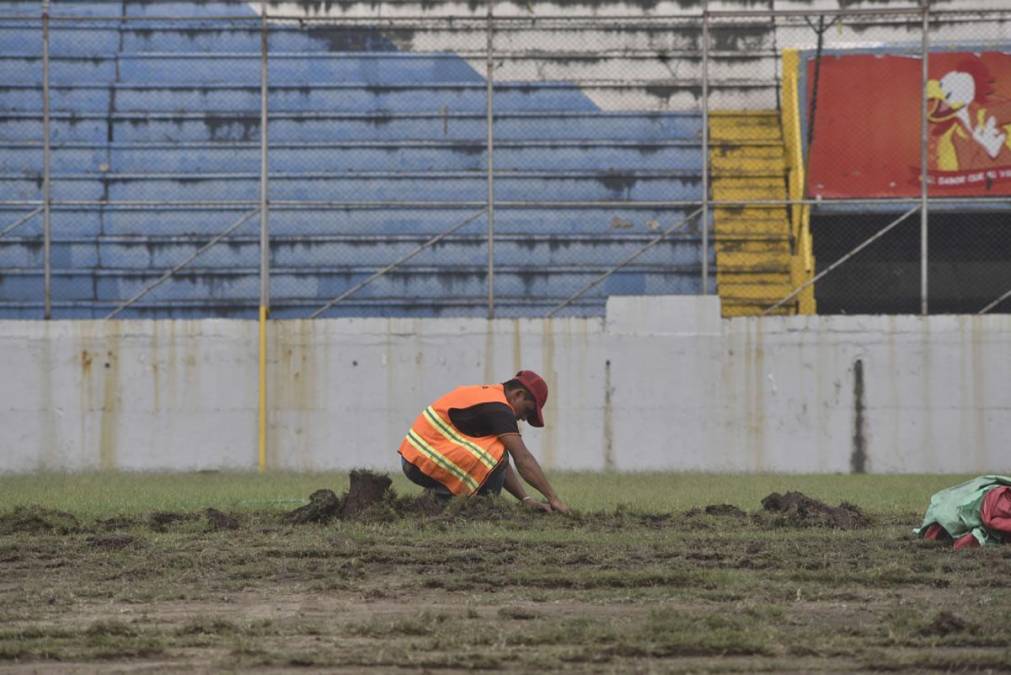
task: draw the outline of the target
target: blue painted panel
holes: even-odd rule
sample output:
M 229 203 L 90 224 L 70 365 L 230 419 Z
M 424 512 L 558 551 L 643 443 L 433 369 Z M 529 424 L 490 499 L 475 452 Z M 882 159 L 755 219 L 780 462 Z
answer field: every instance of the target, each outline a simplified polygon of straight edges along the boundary
M 220 233 L 236 222 L 252 209 L 223 210 L 219 209 L 199 209 L 174 207 L 132 209 L 110 208 L 103 210 L 103 232 L 109 235 L 194 235 L 208 238 Z M 235 230 L 236 234 L 258 231 L 259 219 L 255 217 Z
M 107 58 L 86 58 L 59 57 L 50 59 L 50 84 L 72 84 L 78 82 L 111 81 L 115 76 L 116 60 Z M 42 56 L 0 55 L 0 68 L 6 84 L 33 84 L 42 86 Z
M 56 145 L 52 147 L 52 166 L 55 173 L 79 173 L 103 171 L 133 173 L 155 169 L 165 173 L 193 173 L 258 172 L 260 165 L 260 147 L 251 144 L 151 145 Z M 279 174 L 293 174 L 301 171 L 322 172 L 406 171 L 480 171 L 486 168 L 486 154 L 480 144 L 440 144 L 407 146 L 393 144 L 381 147 L 359 145 L 274 146 L 268 151 L 271 170 Z M 595 170 L 606 173 L 621 170 L 697 170 L 701 161 L 701 149 L 679 145 L 608 146 L 541 144 L 501 144 L 496 146 L 495 164 L 498 171 L 564 171 Z M 42 172 L 42 144 L 13 144 L 0 154 L 0 173 Z
M 42 9 L 42 0 L 3 0 L 0 4 L 0 16 L 10 15 L 17 16 L 24 16 L 41 15 Z
M 62 16 L 114 17 L 123 16 L 123 2 L 115 0 L 59 0 L 50 4 L 50 11 L 53 16 Z
M 51 149 L 52 171 L 57 172 L 75 172 L 98 171 L 101 165 L 108 162 L 107 149 L 100 146 L 57 148 Z M 38 174 L 43 171 L 43 144 L 20 145 L 10 146 L 0 153 L 0 173 L 23 173 Z
M 106 140 L 108 133 L 109 123 L 107 119 L 96 117 L 72 116 L 55 114 L 51 120 L 51 139 L 52 143 L 63 142 L 86 142 L 95 143 Z M 42 121 L 41 116 L 27 115 L 20 112 L 0 116 L 0 141 L 42 142 Z
M 301 87 L 280 84 L 281 78 L 272 78 L 268 104 L 271 113 L 370 113 L 464 112 L 483 114 L 487 106 L 486 91 L 483 83 L 465 84 L 399 84 L 395 86 L 358 85 L 343 83 L 317 84 Z M 206 111 L 260 113 L 260 89 L 258 85 L 243 86 L 230 83 L 196 85 L 166 85 L 116 84 L 116 109 L 120 112 L 155 112 Z M 506 84 L 495 94 L 494 107 L 497 113 L 544 111 L 593 111 L 593 106 L 578 89 L 570 85 L 531 85 L 513 86 Z
M 10 269 L 0 271 L 0 297 L 5 302 L 37 302 L 44 298 L 44 290 L 43 273 L 40 268 L 37 273 L 13 273 Z M 54 283 L 57 278 L 53 276 Z
M 131 28 L 123 31 L 122 52 L 162 52 L 183 53 L 206 52 L 242 52 L 259 54 L 261 49 L 260 22 L 241 21 L 218 23 L 212 26 L 180 22 L 160 21 L 148 28 Z M 270 25 L 269 50 L 272 54 L 289 53 L 318 53 L 395 52 L 399 51 L 390 39 L 378 31 L 321 24 L 316 27 L 297 28 L 274 23 Z
M 50 21 L 50 57 L 70 57 L 107 58 L 114 57 L 119 49 L 119 26 L 117 22 L 107 21 L 95 22 L 79 25 L 56 21 Z M 10 52 L 27 51 L 34 51 L 41 40 L 41 31 L 39 30 L 38 37 L 30 34 L 26 36 L 29 42 L 30 50 L 18 49 L 11 49 Z M 4 36 L 0 31 L 0 40 Z
M 281 54 L 270 56 L 270 76 L 272 81 L 287 84 L 358 82 L 378 85 L 417 81 L 454 82 L 479 82 L 483 80 L 465 61 L 454 55 L 377 54 L 352 58 L 337 54 Z M 259 54 L 242 55 L 216 54 L 213 59 L 203 55 L 174 55 L 122 54 L 119 58 L 120 81 L 143 83 L 150 82 L 191 84 L 204 83 L 259 84 L 261 76 L 261 62 Z M 73 62 L 64 59 L 67 68 Z
M 122 13 L 128 16 L 176 17 L 225 16 L 243 17 L 256 16 L 248 2 L 238 2 L 234 0 L 177 0 L 122 0 Z M 114 5 L 118 8 L 121 4 L 115 1 Z M 92 0 L 84 4 L 91 4 L 96 0 Z
M 73 87 L 69 86 L 50 88 L 50 112 L 65 112 L 69 113 L 98 112 L 106 113 L 110 107 L 111 87 Z M 0 110 L 29 113 L 42 117 L 42 88 L 30 85 L 22 85 L 0 88 Z
M 273 175 L 270 185 L 270 197 L 274 200 L 397 201 L 480 201 L 485 198 L 487 187 L 486 177 L 480 172 L 457 173 L 349 175 L 342 174 Z M 699 199 L 700 181 L 698 177 L 640 173 L 636 175 L 626 174 L 499 174 L 496 179 L 496 198 L 505 201 L 650 201 Z M 159 176 L 99 175 L 55 175 L 53 179 L 53 198 L 59 200 L 209 200 L 225 201 L 258 199 L 259 179 L 256 175 L 184 175 L 160 177 Z M 0 177 L 0 199 L 37 200 L 42 178 Z
M 496 264 L 508 266 L 597 266 L 626 257 L 641 250 L 648 240 L 642 237 L 575 241 L 562 239 L 547 241 L 528 241 L 500 238 L 496 240 L 495 251 Z M 348 264 L 380 268 L 415 250 L 425 240 L 393 241 L 379 239 L 357 243 L 301 241 L 273 241 L 271 260 L 273 266 L 309 268 Z M 487 241 L 480 236 L 467 239 L 450 239 L 422 252 L 401 267 L 407 271 L 413 268 L 463 265 L 480 266 L 487 261 Z M 648 249 L 635 261 L 638 265 L 692 265 L 699 259 L 700 241 L 693 239 L 672 239 Z M 258 250 L 257 242 L 249 242 L 248 247 Z
M 332 141 L 339 142 L 430 140 L 485 142 L 487 134 L 484 115 L 449 114 L 443 115 L 273 115 L 269 127 L 271 141 L 276 143 Z M 608 140 L 649 142 L 693 138 L 696 131 L 701 133 L 701 119 L 695 115 L 555 114 L 530 114 L 526 115 L 504 115 L 496 120 L 495 131 L 497 141 Z M 232 141 L 259 142 L 259 115 L 150 116 L 138 115 L 116 115 L 112 121 L 114 140 L 121 142 L 187 142 Z M 83 117 L 77 124 L 98 122 Z M 76 132 L 75 139 L 83 136 L 82 132 Z
M 259 295 L 259 279 L 257 273 L 235 274 L 197 273 L 186 271 L 176 275 L 150 293 L 151 300 L 230 300 L 257 299 Z M 98 301 L 121 301 L 129 298 L 141 291 L 161 276 L 161 272 L 152 271 L 147 273 L 98 274 L 95 278 L 95 286 Z M 68 300 L 70 296 L 60 296 Z
M 453 208 L 418 209 L 413 207 L 364 209 L 282 208 L 272 208 L 269 220 L 272 234 L 280 236 L 349 234 L 436 235 L 476 213 L 475 209 Z M 599 234 L 606 237 L 616 232 L 645 235 L 675 225 L 691 212 L 686 208 L 655 209 L 618 206 L 611 208 L 513 208 L 498 206 L 496 210 L 496 233 L 501 234 Z M 108 208 L 102 210 L 104 233 L 111 235 L 134 234 L 212 236 L 224 230 L 242 216 L 249 209 L 209 210 L 174 207 L 128 209 Z M 54 226 L 70 230 L 71 223 L 82 232 L 97 232 L 99 217 L 98 210 L 58 211 L 54 212 Z M 484 234 L 487 220 L 482 216 L 460 230 L 459 234 Z M 238 232 L 257 231 L 259 219 L 254 217 L 250 223 L 239 228 Z
M 42 269 L 43 265 L 42 242 L 41 238 L 37 237 L 30 239 L 9 236 L 0 239 L 0 270 L 7 268 L 37 268 Z

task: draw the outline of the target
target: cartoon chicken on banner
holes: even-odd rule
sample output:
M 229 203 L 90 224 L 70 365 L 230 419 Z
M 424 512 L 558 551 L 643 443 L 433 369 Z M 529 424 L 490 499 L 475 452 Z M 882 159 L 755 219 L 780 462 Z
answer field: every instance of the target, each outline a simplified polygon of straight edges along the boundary
M 977 57 L 970 57 L 963 60 L 939 78 L 927 81 L 928 119 L 931 126 L 928 149 L 933 182 L 939 185 L 963 185 L 974 182 L 987 182 L 1011 180 L 1011 102 L 995 97 L 994 79 L 985 63 Z

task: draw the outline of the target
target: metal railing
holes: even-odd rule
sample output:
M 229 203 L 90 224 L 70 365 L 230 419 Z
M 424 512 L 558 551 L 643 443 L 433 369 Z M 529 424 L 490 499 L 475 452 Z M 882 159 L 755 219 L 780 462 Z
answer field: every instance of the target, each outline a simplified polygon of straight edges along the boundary
M 13 245 L 11 233 L 42 213 L 42 316 L 47 319 L 54 317 L 53 243 L 73 245 L 88 234 L 70 236 L 62 225 L 54 233 L 53 210 L 80 209 L 82 213 L 102 212 L 98 217 L 104 229 L 114 209 L 126 207 L 175 209 L 185 207 L 233 208 L 246 214 L 208 239 L 203 233 L 216 228 L 183 225 L 169 231 L 163 221 L 151 230 L 145 229 L 153 220 L 141 221 L 124 236 L 136 237 L 140 246 L 165 230 L 191 237 L 195 252 L 179 253 L 170 263 L 151 252 L 151 264 L 143 268 L 117 267 L 99 250 L 94 269 L 108 271 L 108 279 L 143 278 L 139 288 L 112 300 L 96 293 L 92 305 L 107 318 L 117 317 L 184 272 L 195 270 L 193 263 L 212 251 L 221 252 L 234 247 L 234 262 L 211 262 L 198 273 L 225 277 L 238 268 L 248 277 L 254 266 L 243 263 L 244 253 L 230 237 L 256 214 L 261 217 L 255 268 L 260 293 L 206 299 L 206 304 L 218 307 L 232 303 L 238 306 L 289 307 L 291 316 L 322 316 L 368 286 L 409 269 L 407 263 L 423 256 L 433 256 L 427 266 L 461 270 L 461 278 L 475 275 L 474 256 L 463 249 L 464 240 L 454 237 L 465 227 L 485 218 L 484 288 L 484 313 L 489 319 L 502 315 L 498 309 L 513 299 L 519 305 L 537 300 L 536 314 L 551 316 L 574 306 L 605 281 L 612 280 L 647 253 L 655 254 L 660 262 L 646 264 L 638 275 L 660 280 L 685 274 L 684 263 L 676 262 L 672 243 L 677 236 L 694 249 L 692 268 L 696 268 L 690 288 L 702 293 L 721 292 L 721 243 L 747 240 L 745 235 L 727 235 L 720 231 L 719 213 L 730 210 L 786 208 L 791 214 L 807 208 L 810 213 L 831 213 L 831 207 L 868 205 L 876 209 L 889 206 L 892 214 L 906 210 L 902 217 L 841 249 L 847 251 L 836 260 L 818 260 L 819 268 L 776 300 L 768 302 L 759 313 L 771 313 L 791 303 L 801 293 L 878 244 L 917 210 L 920 214 L 918 249 L 919 312 L 927 315 L 931 308 L 931 214 L 938 205 L 970 211 L 988 203 L 1002 209 L 1011 209 L 1011 197 L 939 197 L 930 194 L 930 102 L 928 98 L 928 74 L 932 45 L 947 49 L 967 41 L 964 36 L 976 29 L 982 42 L 1011 50 L 1011 37 L 994 18 L 1011 19 L 1011 11 L 931 9 L 927 2 L 915 7 L 803 11 L 711 11 L 706 3 L 698 15 L 593 17 L 577 15 L 513 16 L 489 3 L 471 15 L 454 17 L 408 16 L 395 18 L 373 17 L 336 17 L 268 13 L 268 3 L 262 3 L 258 15 L 217 17 L 123 16 L 108 18 L 53 14 L 48 2 L 42 2 L 40 15 L 0 17 L 0 21 L 40 29 L 42 40 L 41 105 L 41 169 L 38 174 L 40 194 L 3 195 L 0 206 L 32 210 L 0 229 L 0 244 Z M 765 171 L 746 157 L 747 139 L 714 138 L 714 114 L 734 108 L 735 99 L 740 101 L 740 110 L 752 110 L 763 95 L 774 108 L 781 83 L 779 73 L 763 74 L 762 68 L 779 62 L 779 38 L 770 46 L 748 48 L 747 35 L 757 34 L 754 21 L 769 21 L 775 35 L 800 35 L 805 25 L 817 39 L 817 59 L 825 52 L 865 49 L 844 40 L 835 41 L 808 22 L 812 16 L 831 17 L 841 36 L 852 25 L 897 25 L 908 31 L 918 25 L 918 50 L 909 41 L 896 43 L 895 51 L 920 57 L 919 198 L 847 199 L 778 198 L 771 196 L 718 196 L 717 179 L 730 174 L 714 159 L 720 151 L 739 152 L 740 175 L 747 176 Z M 178 25 L 190 26 L 189 34 L 229 26 L 240 26 L 259 35 L 259 54 L 246 54 L 259 60 L 259 109 L 255 113 L 241 106 L 242 84 L 236 85 L 236 91 L 215 91 L 224 100 L 198 119 L 209 126 L 215 123 L 222 138 L 234 137 L 237 129 L 255 117 L 259 133 L 258 144 L 247 139 L 228 143 L 210 135 L 214 147 L 237 153 L 243 147 L 257 147 L 259 159 L 256 175 L 259 194 L 245 196 L 239 189 L 212 199 L 201 193 L 187 199 L 153 197 L 156 186 L 134 195 L 115 187 L 149 179 L 156 183 L 163 172 L 154 171 L 134 176 L 110 172 L 104 163 L 85 173 L 79 182 L 101 183 L 102 195 L 73 190 L 77 177 L 53 174 L 53 155 L 74 150 L 72 143 L 54 137 L 53 121 L 79 124 L 90 116 L 108 125 L 110 138 L 118 121 L 138 125 L 163 120 L 184 130 L 173 136 L 182 154 L 188 146 L 184 128 L 188 119 L 169 103 L 162 111 L 120 110 L 111 101 L 105 110 L 74 109 L 76 99 L 67 95 L 74 85 L 56 84 L 57 93 L 61 98 L 54 107 L 52 77 L 55 67 L 65 83 L 68 76 L 58 69 L 86 68 L 67 54 L 68 45 L 53 37 L 53 26 L 117 30 L 136 25 L 142 29 L 130 36 L 142 45 L 145 36 Z M 317 57 L 282 45 L 286 39 L 300 46 L 298 38 L 332 40 L 336 46 L 330 53 L 344 54 L 347 62 L 403 52 L 432 59 L 433 78 L 415 83 L 418 87 L 447 85 L 436 78 L 452 70 L 449 88 L 483 87 L 483 111 L 468 103 L 457 110 L 424 110 L 398 114 L 380 106 L 358 110 L 272 109 L 272 100 L 286 102 L 285 96 L 311 93 L 287 91 L 271 81 L 273 69 L 310 70 Z M 626 113 L 630 128 L 648 123 L 675 125 L 681 114 L 700 118 L 699 130 L 682 138 L 685 148 L 700 150 L 697 173 L 687 170 L 618 168 L 611 172 L 588 165 L 572 164 L 584 168 L 543 170 L 530 167 L 549 166 L 552 153 L 585 151 L 591 139 L 566 136 L 566 123 L 578 121 L 587 128 Z M 277 264 L 276 238 L 283 236 L 311 239 L 326 233 L 346 233 L 338 219 L 366 234 L 371 230 L 355 221 L 351 214 L 385 210 L 401 210 L 405 217 L 388 217 L 398 229 L 376 233 L 409 235 L 420 242 L 404 254 L 392 249 L 385 253 L 386 260 L 341 261 L 326 272 L 327 280 L 314 282 L 321 287 L 312 294 L 298 289 L 272 292 L 272 275 L 278 275 L 280 266 L 293 286 L 312 286 L 302 278 L 309 274 L 296 263 Z M 565 263 L 548 256 L 545 264 L 532 264 L 532 269 L 518 269 L 495 244 L 521 238 L 531 230 L 515 213 L 540 210 L 559 219 L 595 209 L 612 215 L 614 227 L 599 241 L 616 246 L 617 252 L 596 260 Z M 289 179 L 283 168 L 271 175 L 271 168 L 278 166 L 278 150 L 287 153 L 285 162 L 302 150 L 308 156 L 315 148 L 306 141 L 301 149 L 284 138 L 283 124 L 290 119 L 303 126 L 317 120 L 326 125 L 339 119 L 374 124 L 375 134 L 370 140 L 341 141 L 348 161 L 323 159 L 321 172 L 304 171 Z M 422 153 L 432 149 L 418 138 L 395 138 L 383 146 L 382 126 L 405 120 L 442 131 L 444 143 L 462 156 L 479 156 L 484 159 L 458 163 L 463 169 L 438 164 L 445 159 L 417 160 L 419 169 L 369 170 L 368 153 L 374 151 L 406 154 L 409 149 Z M 532 135 L 518 141 L 501 137 L 502 130 L 530 121 L 537 109 L 513 110 L 496 104 L 498 97 L 534 95 L 540 85 L 554 88 L 550 95 L 571 98 L 554 117 L 544 116 L 540 122 L 556 124 L 558 136 L 546 140 L 564 139 L 564 143 L 535 152 Z M 572 289 L 555 290 L 552 297 L 539 298 L 535 283 L 519 297 L 515 291 L 495 293 L 498 283 L 525 283 L 535 274 L 552 272 L 553 267 L 572 270 Z M 581 46 L 587 35 L 595 36 L 604 22 L 610 28 L 628 28 L 617 43 L 604 45 L 596 54 L 572 47 L 567 40 L 575 35 Z M 320 209 L 319 221 L 304 230 L 272 218 L 286 209 Z M 991 273 L 992 299 L 980 312 L 992 311 L 1008 298 L 1011 273 L 1004 283 Z M 130 55 L 122 68 L 163 68 L 156 60 L 165 56 L 141 50 Z M 675 59 L 669 54 L 678 51 L 677 37 L 649 39 L 665 43 L 658 47 L 642 37 L 666 32 L 684 36 L 683 45 L 699 44 L 700 52 L 694 57 L 687 48 Z M 398 88 L 387 81 L 365 79 L 361 85 L 373 96 L 391 95 Z M 740 61 L 741 54 L 757 54 L 754 77 L 740 76 L 730 64 Z M 479 176 L 483 184 L 483 198 L 469 187 L 440 190 L 442 182 L 457 181 L 463 183 Z M 180 75 L 178 83 L 170 76 L 164 88 L 166 97 L 185 94 L 186 85 L 195 82 Z M 185 159 L 178 160 L 183 168 L 163 180 L 183 185 L 201 175 L 196 170 L 187 175 Z M 242 70 L 240 61 L 233 52 L 205 53 L 206 58 Z M 627 141 L 638 149 L 653 148 L 655 138 L 629 131 Z M 428 227 L 404 230 L 403 218 L 422 219 L 424 213 L 433 214 Z M 697 178 L 698 190 L 687 187 L 669 199 L 657 197 L 673 185 L 689 184 Z M 459 244 L 459 259 L 438 259 L 437 249 Z M 483 122 L 483 135 L 470 131 L 453 137 L 453 125 L 470 123 L 474 130 Z M 571 182 L 576 188 L 555 193 L 537 184 L 554 180 L 563 186 Z M 564 228 L 545 229 L 561 248 L 567 240 Z M 131 83 L 121 81 L 119 69 L 109 89 L 129 93 Z M 629 74 L 623 79 L 614 76 L 634 61 L 645 74 Z M 299 188 L 298 182 L 319 182 L 324 194 L 308 196 L 310 188 Z M 644 214 L 646 229 L 622 214 L 631 212 Z M 654 179 L 660 187 L 635 193 L 637 185 Z M 792 215 L 791 246 L 796 246 L 798 220 Z M 459 223 L 453 214 L 460 211 L 480 210 Z M 369 192 L 364 184 L 373 175 L 381 184 Z M 152 282 L 144 281 L 160 263 L 163 271 Z M 115 141 L 104 146 L 109 157 L 120 150 Z M 698 217 L 697 234 L 682 227 Z M 654 109 L 635 108 L 643 100 L 654 101 Z M 60 47 L 54 67 L 52 50 L 54 38 Z M 332 182 L 347 181 L 348 186 L 331 187 L 326 182 L 336 176 Z M 436 196 L 420 198 L 427 183 Z M 524 198 L 523 192 L 537 189 L 545 194 Z M 594 180 L 606 186 L 599 191 L 587 188 Z M 535 135 L 541 131 L 530 123 L 524 132 Z M 661 65 L 669 71 L 669 77 L 657 77 Z M 483 69 L 483 81 L 467 78 Z M 222 173 L 221 183 L 232 180 L 233 173 Z M 97 287 L 103 282 L 96 273 L 90 283 Z M 808 130 L 815 129 L 812 104 Z M 605 149 L 619 148 L 616 140 L 600 136 L 613 143 Z M 57 297 L 56 309 L 70 307 Z M 372 51 L 360 45 L 371 42 L 378 46 Z M 336 60 L 328 76 L 342 67 Z M 397 30 L 410 32 L 410 39 L 398 35 Z M 502 159 L 511 151 L 520 159 Z M 331 282 L 342 286 L 338 291 L 326 285 Z M 618 150 L 600 156 L 616 158 Z M 271 59 L 276 53 L 281 60 L 279 66 Z M 919 201 L 915 208 L 905 210 L 912 201 Z M 94 237 L 109 236 L 107 228 Z M 460 44 L 459 49 L 447 51 L 451 44 Z M 589 278 L 586 282 L 577 281 L 580 274 Z M 34 242 L 38 235 L 19 240 Z M 409 43 L 402 50 L 397 39 Z M 397 190 L 402 182 L 411 189 Z M 678 292 L 672 282 L 668 292 Z M 321 97 L 328 85 L 320 85 Z M 400 304 L 410 305 L 410 297 Z M 272 45 L 275 38 L 282 46 Z

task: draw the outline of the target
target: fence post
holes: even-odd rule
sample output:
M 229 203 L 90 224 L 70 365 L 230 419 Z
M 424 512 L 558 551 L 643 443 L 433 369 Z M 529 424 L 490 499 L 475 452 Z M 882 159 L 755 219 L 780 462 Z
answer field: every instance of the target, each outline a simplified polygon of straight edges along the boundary
M 261 0 L 261 108 L 260 113 L 261 141 L 260 210 L 260 276 L 258 386 L 259 390 L 258 413 L 258 469 L 261 473 L 266 470 L 267 460 L 267 392 L 266 369 L 267 343 L 267 320 L 270 301 L 268 189 L 269 185 L 268 146 L 269 71 L 268 66 L 269 41 L 267 16 L 268 8 L 267 0 Z
M 493 319 L 495 315 L 494 294 L 494 127 L 494 101 L 493 24 L 493 6 L 494 0 L 487 0 L 486 25 L 486 80 L 487 172 L 487 254 L 488 258 L 487 263 L 488 304 L 487 311 L 488 320 Z
M 929 0 L 922 0 L 921 81 L 921 127 L 920 131 L 921 149 L 921 297 L 921 315 L 928 315 L 928 290 L 929 286 L 928 269 L 928 102 L 927 94 L 928 80 L 929 42 Z
M 42 10 L 43 54 L 43 183 L 43 216 L 44 300 L 44 320 L 52 319 L 51 256 L 51 149 L 50 145 L 51 127 L 50 112 L 49 13 L 50 5 L 49 0 L 44 0 Z
M 702 229 L 702 294 L 707 295 L 709 291 L 708 278 L 709 271 L 708 258 L 709 234 L 709 175 L 710 165 L 708 148 L 709 144 L 709 83 L 708 72 L 710 43 L 708 0 L 703 0 L 702 30 L 702 81 L 701 85 L 702 107 L 702 213 L 701 217 Z

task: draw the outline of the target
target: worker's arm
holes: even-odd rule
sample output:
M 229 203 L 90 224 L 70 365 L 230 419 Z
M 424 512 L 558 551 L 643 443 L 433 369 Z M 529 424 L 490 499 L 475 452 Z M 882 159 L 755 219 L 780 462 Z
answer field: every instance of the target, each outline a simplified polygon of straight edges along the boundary
M 548 503 L 533 499 L 527 494 L 522 482 L 516 474 L 507 458 L 505 461 L 507 462 L 504 486 L 506 490 L 524 504 L 530 507 L 550 512 L 552 509 Z
M 566 504 L 560 500 L 545 476 L 538 462 L 526 447 L 520 434 L 508 434 L 499 436 L 516 466 L 516 470 L 524 480 L 544 495 L 552 510 L 567 512 L 568 508 Z M 517 494 L 509 485 L 511 467 L 507 469 L 506 482 L 506 487 L 511 494 Z M 517 486 L 523 496 L 524 494 L 522 485 L 517 478 L 513 487 Z

